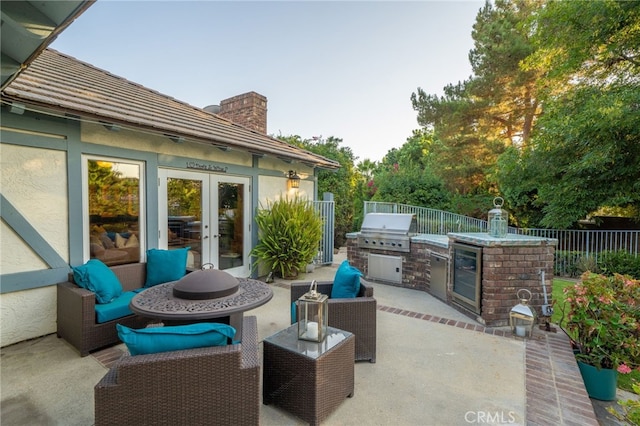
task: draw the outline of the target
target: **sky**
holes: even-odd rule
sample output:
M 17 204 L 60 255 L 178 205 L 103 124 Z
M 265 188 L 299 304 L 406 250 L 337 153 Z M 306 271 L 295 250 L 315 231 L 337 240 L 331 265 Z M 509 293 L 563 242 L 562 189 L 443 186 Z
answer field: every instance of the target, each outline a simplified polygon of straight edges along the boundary
M 267 133 L 274 136 L 299 136 L 303 139 L 336 137 L 342 139 L 341 147 L 350 147 L 358 163 L 366 159 L 379 162 L 390 149 L 401 147 L 419 125 L 409 97 L 420 87 L 430 94 L 440 95 L 446 85 L 467 79 L 472 73 L 467 54 L 473 48 L 472 27 L 483 1 L 222 1 L 134 1 L 98 0 L 62 33 L 49 47 L 161 93 L 200 108 L 218 104 L 223 100 L 252 90 L 267 97 Z

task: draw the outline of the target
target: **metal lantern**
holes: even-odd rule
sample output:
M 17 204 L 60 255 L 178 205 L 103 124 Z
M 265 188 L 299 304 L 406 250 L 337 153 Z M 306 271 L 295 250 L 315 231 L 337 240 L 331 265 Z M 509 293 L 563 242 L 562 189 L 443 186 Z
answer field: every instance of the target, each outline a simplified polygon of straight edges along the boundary
M 521 289 L 516 292 L 520 302 L 520 303 L 512 308 L 509 315 L 510 325 L 513 334 L 518 337 L 531 338 L 536 320 L 535 311 L 528 305 L 532 297 L 532 293 L 526 289 Z M 528 298 L 524 296 L 526 292 L 528 294 Z
M 317 283 L 314 279 L 310 286 L 310 290 L 298 299 L 297 315 L 298 319 L 298 339 L 317 342 L 322 342 L 327 334 L 328 310 L 328 296 L 317 292 Z
M 508 230 L 508 212 L 502 209 L 505 200 L 501 197 L 494 197 L 494 208 L 489 211 L 488 216 L 488 227 L 489 235 L 493 237 L 500 238 L 506 237 Z

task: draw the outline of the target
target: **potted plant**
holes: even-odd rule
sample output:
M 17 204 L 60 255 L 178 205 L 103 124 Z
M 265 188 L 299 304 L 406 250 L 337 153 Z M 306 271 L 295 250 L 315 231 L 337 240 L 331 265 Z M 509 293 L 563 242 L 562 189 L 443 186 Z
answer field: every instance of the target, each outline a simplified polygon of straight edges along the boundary
M 618 274 L 609 277 L 589 272 L 585 272 L 581 277 L 581 281 L 564 289 L 566 299 L 565 308 L 566 319 L 564 326 L 573 343 L 576 356 L 589 395 L 593 398 L 612 401 L 616 396 L 616 385 L 617 373 L 628 373 L 634 368 L 640 368 L 640 281 Z M 607 388 L 595 389 L 595 385 L 603 385 L 608 382 Z M 591 375 L 606 376 L 596 378 Z
M 284 278 L 295 278 L 300 271 L 305 271 L 307 266 L 317 254 L 322 235 L 322 220 L 310 202 L 297 196 L 293 198 L 285 197 L 273 202 L 268 202 L 266 208 L 259 209 L 255 219 L 258 227 L 259 241 L 250 253 L 264 263 L 270 270 L 274 271 Z M 254 269 L 259 264 L 255 262 Z

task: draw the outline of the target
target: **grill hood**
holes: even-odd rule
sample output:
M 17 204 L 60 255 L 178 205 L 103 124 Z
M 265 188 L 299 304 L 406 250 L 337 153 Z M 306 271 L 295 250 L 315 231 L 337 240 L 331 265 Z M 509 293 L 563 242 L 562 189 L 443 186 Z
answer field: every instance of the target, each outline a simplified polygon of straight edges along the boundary
M 384 213 L 370 213 L 365 216 L 358 239 L 358 246 L 362 248 L 372 248 L 393 251 L 410 252 L 410 237 L 416 235 L 416 220 L 414 215 L 410 214 Z
M 397 235 L 412 236 L 416 234 L 416 222 L 414 214 L 388 213 L 370 213 L 365 215 L 361 228 L 361 233 L 371 233 Z

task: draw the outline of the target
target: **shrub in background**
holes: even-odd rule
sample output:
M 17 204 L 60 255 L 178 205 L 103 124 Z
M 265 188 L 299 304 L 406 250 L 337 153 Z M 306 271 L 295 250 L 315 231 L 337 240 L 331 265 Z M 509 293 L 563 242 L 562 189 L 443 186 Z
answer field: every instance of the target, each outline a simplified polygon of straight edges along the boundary
M 598 267 L 605 275 L 612 275 L 616 273 L 624 275 L 628 275 L 636 279 L 640 279 L 640 256 L 635 256 L 632 254 L 625 251 L 607 251 L 599 254 L 598 259 Z

